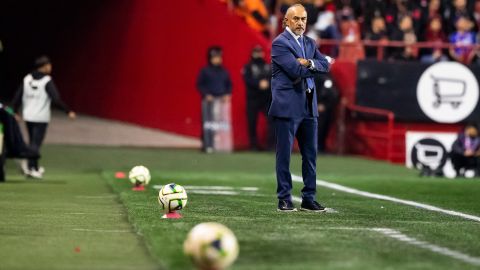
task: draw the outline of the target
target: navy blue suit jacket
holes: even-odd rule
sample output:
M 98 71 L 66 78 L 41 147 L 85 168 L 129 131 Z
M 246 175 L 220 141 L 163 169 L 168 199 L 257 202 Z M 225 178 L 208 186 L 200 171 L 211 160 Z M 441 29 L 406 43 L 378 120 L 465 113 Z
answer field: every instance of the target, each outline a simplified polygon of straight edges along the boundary
M 272 63 L 272 77 L 271 81 L 272 93 L 272 102 L 269 111 L 270 116 L 290 118 L 298 118 L 307 116 L 306 103 L 306 91 L 307 87 L 306 78 L 310 77 L 313 78 L 316 73 L 329 73 L 330 65 L 325 57 L 318 50 L 315 41 L 308 37 L 304 36 L 304 44 L 306 56 L 304 57 L 300 47 L 294 37 L 286 30 L 272 41 L 271 55 Z M 314 61 L 314 69 L 310 69 L 303 66 L 297 61 L 297 58 L 304 58 Z M 316 94 L 314 91 L 313 95 L 312 106 L 314 116 L 318 117 Z

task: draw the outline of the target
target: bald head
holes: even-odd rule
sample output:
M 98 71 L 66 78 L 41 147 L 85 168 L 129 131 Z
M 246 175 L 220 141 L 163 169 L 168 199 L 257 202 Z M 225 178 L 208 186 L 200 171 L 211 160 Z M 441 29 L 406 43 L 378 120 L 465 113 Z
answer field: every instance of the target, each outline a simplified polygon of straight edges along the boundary
M 284 22 L 285 26 L 288 26 L 292 32 L 293 32 L 297 35 L 301 35 L 305 32 L 307 19 L 307 14 L 306 10 L 303 5 L 299 4 L 296 4 L 289 7 L 285 15 Z

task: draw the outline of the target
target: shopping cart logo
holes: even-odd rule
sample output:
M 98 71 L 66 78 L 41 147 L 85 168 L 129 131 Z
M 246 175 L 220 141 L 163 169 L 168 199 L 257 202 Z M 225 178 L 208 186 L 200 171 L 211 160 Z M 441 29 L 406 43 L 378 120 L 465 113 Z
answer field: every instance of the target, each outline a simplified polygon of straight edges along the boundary
M 433 104 L 434 107 L 437 108 L 443 104 L 447 104 L 451 105 L 456 110 L 461 104 L 465 96 L 466 92 L 466 88 L 467 84 L 464 80 L 448 78 L 436 77 L 431 75 L 433 82 L 433 86 L 434 94 L 436 98 L 435 102 Z
M 462 121 L 470 116 L 477 106 L 479 95 L 479 89 L 477 80 L 471 70 L 461 64 L 454 62 L 442 62 L 433 65 L 426 69 L 420 78 L 417 87 L 417 99 L 420 107 L 427 117 L 437 122 L 444 123 L 454 123 Z
M 420 170 L 426 168 L 433 170 L 438 170 L 442 169 L 445 165 L 448 157 L 448 153 L 442 143 L 434 139 L 429 138 L 425 138 L 417 142 L 412 149 L 411 154 L 411 159 L 414 167 Z

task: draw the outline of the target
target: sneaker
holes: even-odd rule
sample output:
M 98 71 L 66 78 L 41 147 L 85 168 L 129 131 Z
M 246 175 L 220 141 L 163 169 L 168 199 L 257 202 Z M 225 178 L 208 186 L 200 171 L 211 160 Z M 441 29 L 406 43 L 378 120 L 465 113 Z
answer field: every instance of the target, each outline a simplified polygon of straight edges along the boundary
M 294 212 L 298 210 L 294 207 L 294 206 L 292 202 L 293 201 L 287 200 L 279 200 L 278 205 L 277 211 L 282 212 Z
M 38 170 L 30 170 L 28 174 L 27 173 L 27 177 L 35 179 L 41 179 L 43 178 L 43 174 Z
M 326 211 L 326 208 L 319 204 L 317 201 L 303 200 L 301 204 L 301 206 L 300 210 L 303 211 L 318 212 L 322 212 Z
M 41 165 L 38 169 L 38 172 L 43 175 L 45 172 L 45 168 L 42 166 Z
M 31 172 L 30 171 L 28 167 L 28 161 L 25 159 L 20 159 L 19 162 L 21 172 L 25 175 L 27 175 Z

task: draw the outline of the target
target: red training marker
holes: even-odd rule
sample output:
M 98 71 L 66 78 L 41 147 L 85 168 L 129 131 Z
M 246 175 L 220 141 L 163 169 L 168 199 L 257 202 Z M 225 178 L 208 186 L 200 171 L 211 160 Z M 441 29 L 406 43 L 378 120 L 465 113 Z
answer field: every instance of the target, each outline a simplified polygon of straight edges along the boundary
M 134 191 L 145 191 L 145 187 L 142 185 L 138 186 L 136 186 L 131 189 Z
M 126 173 L 124 172 L 118 171 L 120 172 L 116 172 L 115 174 L 115 178 L 120 179 L 125 179 L 126 177 Z
M 80 253 L 81 249 L 80 251 L 80 247 L 75 247 L 74 251 L 77 253 Z
M 168 219 L 179 219 L 183 217 L 177 212 L 172 212 L 170 213 L 165 214 L 161 217 L 163 218 Z

